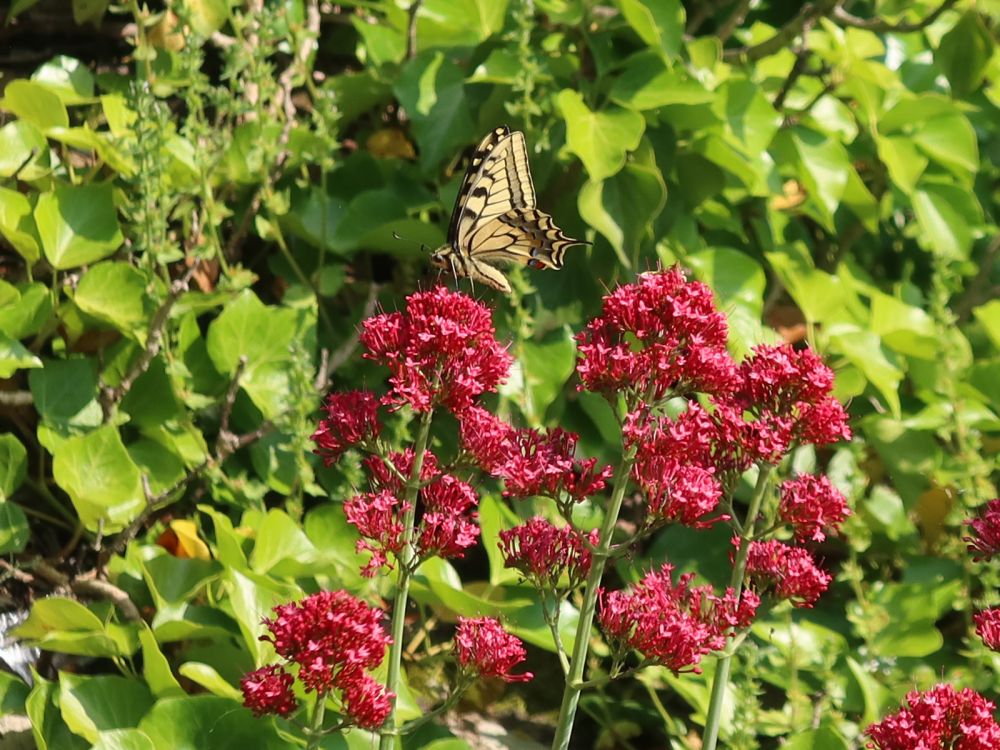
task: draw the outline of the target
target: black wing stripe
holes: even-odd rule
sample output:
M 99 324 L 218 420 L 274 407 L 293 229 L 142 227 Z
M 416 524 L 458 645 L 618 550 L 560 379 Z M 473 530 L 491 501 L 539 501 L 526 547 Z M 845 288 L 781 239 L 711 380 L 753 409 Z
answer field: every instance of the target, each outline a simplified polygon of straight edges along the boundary
M 501 141 L 509 136 L 510 132 L 508 126 L 502 126 L 495 129 L 485 136 L 476 149 L 464 176 L 450 221 L 447 239 L 449 245 L 456 248 L 458 239 L 458 228 L 465 204 L 483 164 L 486 162 L 488 156 Z

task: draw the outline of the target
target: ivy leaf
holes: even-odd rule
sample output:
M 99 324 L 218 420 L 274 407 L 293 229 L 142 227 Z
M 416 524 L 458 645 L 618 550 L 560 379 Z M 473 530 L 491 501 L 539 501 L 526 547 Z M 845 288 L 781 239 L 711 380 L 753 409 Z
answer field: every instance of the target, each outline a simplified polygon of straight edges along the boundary
M 69 185 L 57 185 L 54 190 L 40 195 L 34 211 L 34 217 L 46 259 L 59 271 L 91 263 L 109 256 L 119 248 L 123 241 L 115 210 L 110 183 L 73 186 Z
M 643 41 L 667 61 L 674 59 L 680 54 L 682 40 L 686 19 L 685 9 L 679 0 L 616 0 L 627 22 Z
M 595 112 L 588 108 L 579 92 L 564 89 L 557 97 L 557 104 L 567 125 L 567 148 L 580 157 L 593 181 L 599 181 L 615 175 L 624 165 L 627 153 L 638 147 L 645 128 L 643 117 L 637 112 L 617 107 Z

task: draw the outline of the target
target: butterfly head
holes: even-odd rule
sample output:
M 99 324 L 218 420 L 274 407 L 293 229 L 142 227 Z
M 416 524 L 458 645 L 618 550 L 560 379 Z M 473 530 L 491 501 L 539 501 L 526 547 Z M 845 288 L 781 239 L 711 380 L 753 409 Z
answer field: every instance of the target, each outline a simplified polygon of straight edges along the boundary
M 455 254 L 453 248 L 449 245 L 443 245 L 430 253 L 430 262 L 435 266 L 442 268 L 451 268 L 454 264 L 454 258 Z

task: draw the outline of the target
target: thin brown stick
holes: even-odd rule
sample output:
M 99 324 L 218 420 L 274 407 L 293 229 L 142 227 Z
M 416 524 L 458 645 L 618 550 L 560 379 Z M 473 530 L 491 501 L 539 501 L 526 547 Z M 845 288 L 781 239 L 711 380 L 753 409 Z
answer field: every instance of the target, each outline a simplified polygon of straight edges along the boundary
M 831 12 L 841 0 L 818 0 L 803 4 L 798 14 L 771 37 L 755 45 L 741 47 L 724 51 L 723 58 L 728 61 L 735 61 L 740 60 L 750 62 L 758 60 L 773 54 L 779 51 L 790 43 L 810 24 Z
M 946 0 L 933 11 L 921 20 L 917 22 L 909 23 L 904 22 L 893 24 L 877 18 L 867 19 L 855 16 L 842 8 L 838 7 L 833 10 L 833 19 L 841 25 L 864 29 L 879 33 L 912 33 L 921 30 L 934 22 L 945 12 L 957 3 L 957 0 Z
M 329 357 L 325 372 L 326 376 L 324 385 L 328 384 L 333 373 L 351 357 L 359 344 L 358 335 L 356 331 L 351 337 L 342 343 Z M 377 305 L 379 286 L 373 282 L 369 286 L 368 296 L 360 320 L 370 317 L 373 313 Z
M 107 581 L 96 578 L 96 571 L 72 579 L 43 560 L 38 560 L 31 569 L 35 577 L 40 578 L 58 589 L 68 590 L 80 597 L 105 599 L 111 601 L 118 609 L 126 620 L 133 621 L 138 621 L 142 620 L 139 610 L 124 590 Z
M 20 406 L 27 406 L 33 404 L 33 394 L 29 391 L 0 391 L 0 405 L 17 407 Z
M 424 0 L 412 0 L 408 10 L 407 39 L 407 43 L 405 59 L 409 60 L 415 58 L 417 51 L 417 23 L 419 10 Z
M 743 22 L 751 6 L 751 0 L 740 0 L 737 5 L 716 32 L 716 36 L 723 42 L 729 39 L 735 31 Z

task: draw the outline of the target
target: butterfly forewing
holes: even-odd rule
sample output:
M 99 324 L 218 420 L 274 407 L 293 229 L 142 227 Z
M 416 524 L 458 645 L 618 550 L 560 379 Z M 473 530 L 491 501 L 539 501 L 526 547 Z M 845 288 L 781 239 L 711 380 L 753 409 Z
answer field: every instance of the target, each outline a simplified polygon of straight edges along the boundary
M 474 153 L 460 189 L 449 227 L 448 244 L 433 256 L 437 264 L 451 269 L 456 276 L 463 276 L 508 293 L 510 288 L 502 273 L 493 266 L 499 263 L 522 263 L 537 268 L 561 268 L 566 247 L 576 244 L 589 244 L 566 236 L 555 224 L 552 217 L 536 208 L 536 200 L 523 132 L 512 132 L 505 126 L 494 129 L 481 142 Z

